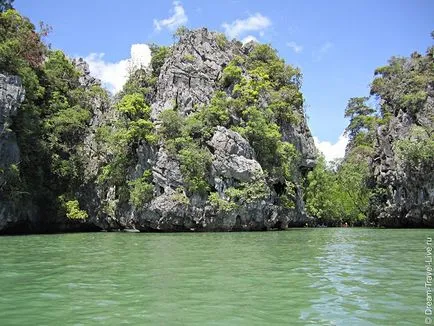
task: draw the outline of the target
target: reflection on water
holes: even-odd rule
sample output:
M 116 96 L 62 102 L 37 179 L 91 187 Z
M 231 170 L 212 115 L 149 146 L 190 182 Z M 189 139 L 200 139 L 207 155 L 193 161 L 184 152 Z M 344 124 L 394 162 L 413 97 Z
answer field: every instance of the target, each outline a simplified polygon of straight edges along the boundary
M 285 232 L 173 234 L 136 234 L 100 233 L 7 237 L 0 237 L 0 319 L 2 325 L 91 325 L 95 324 L 220 325 L 406 325 L 424 324 L 424 245 L 427 234 L 426 230 L 326 229 L 294 229 Z

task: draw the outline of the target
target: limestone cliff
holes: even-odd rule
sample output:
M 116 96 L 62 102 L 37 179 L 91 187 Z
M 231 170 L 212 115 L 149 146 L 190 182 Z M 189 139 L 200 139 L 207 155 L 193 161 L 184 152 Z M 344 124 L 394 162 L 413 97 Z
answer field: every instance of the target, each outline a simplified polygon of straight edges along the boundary
M 206 29 L 199 29 L 198 31 L 186 33 L 174 47 L 173 52 L 161 69 L 160 76 L 157 85 L 156 100 L 152 105 L 152 116 L 155 120 L 163 110 L 176 106 L 184 114 L 192 112 L 195 105 L 204 104 L 208 103 L 216 89 L 216 85 L 222 73 L 223 69 L 235 55 L 240 54 L 242 49 L 236 42 L 227 43 L 223 49 L 217 42 L 217 36 L 220 33 L 210 32 Z
M 18 109 L 21 103 L 24 99 L 25 93 L 24 89 L 19 78 L 15 76 L 11 76 L 0 74 L 0 156 L 1 154 L 0 166 L 2 169 L 6 169 L 12 164 L 17 164 L 20 160 L 20 152 L 16 140 L 16 136 L 10 128 L 12 123 L 12 117 L 16 115 Z M 1 185 L 5 181 L 2 174 Z
M 381 112 L 384 118 L 377 131 L 374 159 L 371 164 L 375 188 L 375 193 L 371 206 L 372 210 L 370 220 L 376 224 L 397 227 L 413 227 L 434 226 L 434 92 L 433 47 L 430 47 L 425 56 L 414 52 L 410 58 L 392 58 L 388 66 L 377 69 L 379 77 L 374 80 L 371 92 L 380 98 Z
M 249 104 L 253 113 L 260 113 L 274 140 L 262 148 L 263 153 L 255 149 L 261 139 L 255 140 L 255 129 L 248 125 L 247 104 L 240 107 L 240 95 L 235 94 L 235 81 L 222 82 L 224 71 L 236 59 L 245 63 L 256 46 L 253 42 L 243 46 L 239 41 L 227 41 L 222 34 L 201 29 L 183 34 L 172 48 L 162 67 L 156 83 L 146 96 L 150 103 L 150 120 L 156 141 L 141 139 L 132 143 L 128 151 L 128 161 L 121 173 L 124 182 L 102 181 L 101 175 L 116 155 L 114 145 L 101 138 L 101 132 L 116 133 L 121 117 L 116 104 L 116 98 L 111 99 L 99 91 L 88 91 L 101 83 L 90 75 L 87 64 L 82 60 L 73 61 L 79 75 L 74 87 L 86 96 L 93 95 L 81 106 L 89 108 L 90 118 L 83 133 L 71 147 L 84 175 L 78 175 L 79 185 L 70 188 L 69 196 L 76 212 L 83 209 L 87 218 L 71 219 L 62 214 L 62 206 L 51 216 L 32 221 L 20 214 L 4 199 L 0 204 L 0 233 L 20 229 L 40 232 L 57 231 L 137 229 L 143 231 L 216 231 L 281 229 L 290 226 L 304 225 L 308 220 L 304 207 L 302 186 L 305 173 L 315 165 L 316 151 L 303 111 L 303 102 L 297 77 L 297 70 L 285 65 L 270 48 L 263 48 L 271 53 L 277 68 L 282 74 L 279 86 L 272 85 L 268 77 L 262 77 L 263 68 L 255 69 L 239 63 L 237 83 L 252 83 L 263 82 L 267 87 L 254 92 L 256 104 Z M 171 109 L 183 122 L 206 109 L 218 92 L 228 106 L 226 120 L 208 128 L 209 135 L 195 134 L 186 140 L 207 157 L 201 177 L 206 186 L 202 192 L 189 189 L 189 165 L 182 161 L 178 150 L 173 150 L 168 139 L 161 136 L 164 122 L 161 117 L 163 112 Z M 1 170 L 20 162 L 19 151 L 13 132 L 9 131 L 10 119 L 23 99 L 24 91 L 17 78 L 0 75 L 0 101 L 2 134 L 0 140 Z M 128 198 L 132 185 L 145 176 L 151 191 L 150 197 L 140 204 Z M 50 184 L 50 191 L 60 199 L 65 198 L 54 192 L 58 185 Z M 272 109 L 280 112 L 279 118 L 272 118 Z M 35 220 L 46 212 L 32 212 Z M 284 155 L 292 160 L 284 162 Z M 269 154 L 267 146 L 274 148 Z M 279 93 L 277 87 L 285 90 Z
M 154 189 L 154 197 L 150 202 L 138 207 L 122 201 L 119 196 L 119 188 L 115 186 L 104 187 L 96 186 L 98 195 L 97 204 L 91 207 L 91 222 L 105 229 L 135 228 L 143 231 L 156 230 L 162 231 L 193 230 L 201 231 L 224 230 L 263 230 L 302 225 L 308 220 L 304 207 L 301 183 L 303 174 L 315 164 L 316 152 L 302 109 L 298 109 L 299 120 L 295 123 L 284 123 L 280 126 L 282 134 L 282 140 L 293 144 L 300 155 L 298 166 L 294 172 L 293 208 L 286 208 L 281 202 L 280 196 L 286 185 L 278 180 L 270 180 L 264 172 L 250 143 L 238 133 L 223 126 L 217 126 L 207 146 L 212 155 L 211 164 L 206 176 L 206 180 L 210 187 L 210 192 L 215 193 L 224 201 L 227 197 L 226 191 L 250 182 L 260 184 L 261 188 L 257 196 L 253 194 L 230 207 L 217 207 L 216 203 L 212 204 L 207 196 L 187 193 L 185 189 L 186 184 L 178 158 L 167 150 L 164 142 L 152 145 L 142 141 L 136 151 L 136 165 L 127 172 L 129 180 L 133 180 L 141 176 L 145 170 L 151 169 Z M 245 57 L 255 44 L 244 46 L 239 42 L 233 41 L 219 42 L 219 34 L 203 29 L 185 33 L 173 48 L 170 56 L 163 65 L 156 87 L 151 115 L 157 128 L 160 124 L 159 117 L 162 111 L 175 109 L 181 116 L 187 117 L 199 107 L 207 105 L 217 90 L 222 89 L 220 83 L 224 69 L 235 56 Z M 267 95 L 264 93 L 264 107 L 268 106 Z
M 14 183 L 19 182 L 19 174 L 20 152 L 15 133 L 11 130 L 12 119 L 17 113 L 25 95 L 25 91 L 20 79 L 15 76 L 0 74 L 0 231 L 8 228 L 12 232 L 21 232 L 28 231 L 37 218 L 34 208 L 30 203 L 24 204 L 16 199 L 16 194 L 12 191 L 8 191 Z
M 377 133 L 376 155 L 372 164 L 374 180 L 379 190 L 372 208 L 371 221 L 386 226 L 400 227 L 423 226 L 434 226 L 434 160 L 424 161 L 417 160 L 409 161 L 409 157 L 403 157 L 400 153 L 399 142 L 408 141 L 408 145 L 416 148 L 417 144 L 430 138 L 434 129 L 434 85 L 429 85 L 427 99 L 420 112 L 414 113 L 399 109 L 387 124 L 379 127 Z

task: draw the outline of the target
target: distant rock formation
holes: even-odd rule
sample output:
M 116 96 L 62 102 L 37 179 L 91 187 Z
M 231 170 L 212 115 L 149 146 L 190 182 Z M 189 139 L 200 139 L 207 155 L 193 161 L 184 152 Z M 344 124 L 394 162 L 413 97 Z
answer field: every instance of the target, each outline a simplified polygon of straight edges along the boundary
M 380 126 L 377 133 L 376 155 L 372 163 L 374 180 L 377 187 L 383 191 L 377 195 L 377 199 L 372 206 L 371 221 L 384 226 L 399 227 L 411 227 L 434 226 L 434 162 L 412 162 L 409 157 L 402 158 L 398 153 L 398 142 L 404 140 L 410 140 L 417 142 L 419 137 L 430 138 L 434 129 L 434 85 L 430 84 L 427 90 L 427 99 L 421 110 L 416 113 L 399 109 L 386 125 Z M 422 130 L 422 135 L 414 135 L 415 128 Z

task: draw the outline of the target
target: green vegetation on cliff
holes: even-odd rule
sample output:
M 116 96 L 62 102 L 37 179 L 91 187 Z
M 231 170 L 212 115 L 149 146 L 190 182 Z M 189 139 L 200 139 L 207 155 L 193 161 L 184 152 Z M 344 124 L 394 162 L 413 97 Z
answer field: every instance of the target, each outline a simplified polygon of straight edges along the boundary
M 344 221 L 358 223 L 369 218 L 372 223 L 377 224 L 377 217 L 389 209 L 388 217 L 397 220 L 408 213 L 411 208 L 415 208 L 410 217 L 422 219 L 424 210 L 430 210 L 428 188 L 432 187 L 434 164 L 433 107 L 429 100 L 430 95 L 432 100 L 434 85 L 434 47 L 430 47 L 425 56 L 414 52 L 409 58 L 399 57 L 391 57 L 388 65 L 375 69 L 375 77 L 371 85 L 371 97 L 350 98 L 344 116 L 350 119 L 346 130 L 349 140 L 346 151 L 346 155 L 342 162 L 338 162 L 332 167 L 321 161 L 309 175 L 306 191 L 306 206 L 310 214 L 324 221 L 332 223 Z M 377 103 L 375 107 L 368 105 L 369 100 Z M 412 222 L 401 221 L 394 224 L 398 225 Z
M 277 193 L 275 203 L 287 209 L 296 207 L 296 188 L 301 185 L 303 177 L 298 169 L 301 155 L 294 145 L 284 139 L 282 130 L 287 125 L 300 125 L 303 114 L 303 97 L 300 91 L 301 74 L 298 69 L 286 64 L 269 45 L 254 45 L 246 52 L 241 51 L 241 43 L 230 43 L 222 34 L 215 34 L 215 42 L 222 51 L 231 47 L 237 52 L 232 61 L 226 63 L 209 102 L 194 106 L 192 111 L 186 114 L 174 103 L 174 108 L 164 110 L 155 121 L 151 119 L 151 108 L 157 92 L 157 80 L 167 59 L 172 56 L 173 47 L 151 45 L 152 58 L 149 67 L 139 67 L 132 71 L 121 92 L 112 98 L 96 83 L 83 83 L 84 72 L 62 52 L 50 50 L 42 40 L 49 30 L 45 27 L 39 31 L 29 21 L 14 10 L 6 10 L 0 14 L 0 71 L 22 77 L 26 93 L 25 102 L 21 105 L 12 127 L 17 136 L 21 155 L 20 162 L 6 169 L 8 183 L 3 195 L 15 201 L 31 202 L 49 218 L 65 217 L 71 220 L 86 220 L 88 205 L 95 205 L 85 199 L 92 183 L 101 192 L 111 194 L 111 199 L 100 203 L 103 213 L 113 216 L 120 207 L 131 205 L 137 209 L 145 207 L 161 189 L 156 189 L 151 171 L 153 163 L 138 166 L 140 151 L 144 149 L 152 153 L 162 148 L 178 163 L 182 179 L 176 190 L 182 202 L 187 204 L 192 196 L 223 210 L 233 209 L 255 201 L 269 198 L 272 191 Z M 214 156 L 209 144 L 219 126 L 238 132 L 253 149 L 251 158 L 259 162 L 264 172 L 254 180 L 246 182 L 235 182 L 223 193 L 217 192 L 210 178 Z M 188 50 L 180 62 L 191 65 L 195 58 Z M 176 34 L 180 40 L 188 35 L 189 30 L 181 29 Z
M 16 170 L 19 175 L 20 182 L 6 190 L 3 195 L 25 205 L 32 201 L 46 216 L 52 216 L 65 211 L 62 207 L 66 204 L 72 218 L 77 218 L 78 204 L 75 194 L 82 183 L 84 178 L 83 161 L 80 152 L 92 114 L 92 103 L 96 98 L 107 97 L 106 92 L 98 86 L 85 88 L 80 86 L 79 78 L 81 74 L 69 59 L 60 51 L 49 50 L 41 39 L 49 30 L 45 28 L 36 32 L 34 25 L 16 11 L 12 9 L 0 13 L 0 72 L 20 75 L 26 91 L 25 100 L 14 119 L 12 128 L 17 136 L 21 155 L 21 160 Z
M 293 199 L 293 193 L 289 190 L 295 180 L 294 169 L 297 163 L 298 154 L 293 145 L 283 140 L 280 128 L 284 121 L 293 122 L 293 116 L 302 111 L 303 100 L 299 89 L 300 85 L 301 75 L 298 70 L 287 65 L 279 58 L 274 50 L 268 45 L 256 45 L 249 55 L 245 57 L 237 57 L 229 63 L 224 70 L 220 81 L 221 89 L 216 92 L 208 105 L 198 107 L 196 111 L 186 117 L 181 116 L 175 109 L 163 111 L 160 117 L 162 122 L 160 130 L 161 139 L 170 153 L 178 157 L 187 186 L 187 190 L 191 193 L 198 192 L 204 194 L 210 191 L 209 183 L 205 178 L 211 162 L 211 155 L 207 147 L 207 143 L 211 138 L 218 126 L 230 128 L 239 133 L 249 141 L 255 151 L 257 159 L 268 174 L 269 180 L 279 180 L 288 191 L 281 194 L 282 200 L 287 202 Z M 209 198 L 213 203 L 218 202 L 218 195 L 212 193 Z M 239 189 L 243 189 L 249 185 L 239 185 Z
M 208 45 L 221 50 L 223 59 L 212 68 L 202 64 L 205 59 L 192 44 L 182 43 L 192 35 L 199 37 L 202 31 L 191 32 L 182 27 L 175 33 L 180 42 L 170 47 L 151 45 L 152 58 L 149 67 L 138 67 L 132 70 L 121 92 L 111 97 L 94 79 L 90 81 L 78 62 L 70 59 L 62 51 L 50 49 L 43 41 L 50 29 L 42 24 L 39 30 L 27 19 L 11 8 L 12 1 L 0 1 L 0 73 L 20 76 L 25 90 L 25 98 L 10 126 L 17 139 L 21 159 L 1 170 L 0 199 L 25 207 L 30 204 L 49 218 L 78 223 L 88 221 L 92 206 L 101 206 L 100 214 L 115 219 L 117 212 L 142 212 L 154 202 L 154 198 L 167 192 L 183 207 L 191 208 L 198 203 L 214 212 L 237 216 L 237 228 L 241 222 L 237 209 L 262 202 L 274 213 L 289 216 L 295 212 L 304 217 L 303 198 L 307 213 L 318 223 L 338 225 L 344 222 L 361 225 L 377 212 L 377 208 L 387 206 L 397 198 L 404 216 L 410 209 L 405 202 L 408 191 L 401 186 L 407 181 L 415 182 L 433 171 L 434 151 L 432 100 L 434 85 L 433 47 L 424 56 L 414 52 L 410 58 L 392 58 L 387 65 L 376 70 L 369 97 L 354 97 L 349 100 L 344 115 L 350 121 L 345 131 L 349 139 L 345 158 L 338 162 L 327 163 L 321 156 L 315 164 L 315 153 L 307 160 L 299 137 L 311 137 L 305 121 L 301 88 L 302 76 L 299 69 L 285 63 L 270 45 L 230 42 L 222 34 L 206 32 Z M 212 145 L 213 137 L 223 131 L 236 138 L 233 153 L 231 148 L 218 153 L 217 146 Z M 156 180 L 155 164 L 162 156 L 165 160 L 159 185 Z M 240 165 L 235 178 L 226 163 L 232 158 L 237 159 L 233 165 Z M 195 85 L 201 93 L 203 84 L 208 93 L 198 99 L 190 89 Z M 426 186 L 418 195 L 425 208 L 429 190 Z M 164 78 L 169 80 L 170 93 L 164 93 Z M 215 73 L 214 78 L 202 78 L 203 71 Z M 172 168 L 175 180 L 167 180 L 167 170 Z M 167 95 L 170 99 L 158 99 L 161 94 Z M 220 171 L 216 172 L 215 164 L 221 164 Z

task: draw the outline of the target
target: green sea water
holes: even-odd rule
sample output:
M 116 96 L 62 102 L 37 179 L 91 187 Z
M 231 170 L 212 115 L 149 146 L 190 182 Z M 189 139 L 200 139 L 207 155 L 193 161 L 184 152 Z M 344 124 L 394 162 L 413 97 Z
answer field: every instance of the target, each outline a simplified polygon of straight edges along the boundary
M 181 233 L 171 234 L 93 233 L 0 237 L 0 325 L 256 325 L 424 325 L 426 304 L 425 277 L 426 237 L 434 235 L 431 230 L 325 228 L 327 229 L 294 229 L 278 232 L 227 233 Z

